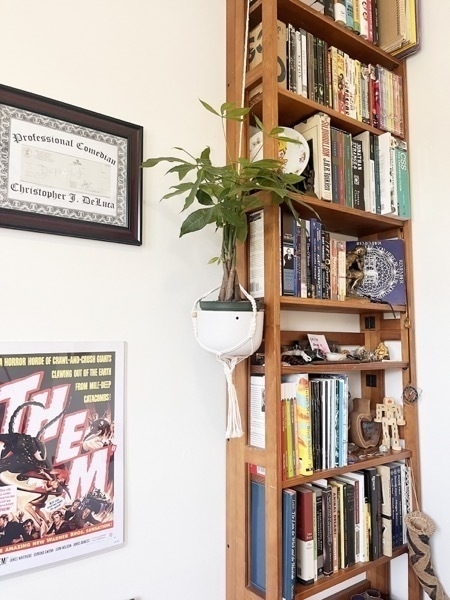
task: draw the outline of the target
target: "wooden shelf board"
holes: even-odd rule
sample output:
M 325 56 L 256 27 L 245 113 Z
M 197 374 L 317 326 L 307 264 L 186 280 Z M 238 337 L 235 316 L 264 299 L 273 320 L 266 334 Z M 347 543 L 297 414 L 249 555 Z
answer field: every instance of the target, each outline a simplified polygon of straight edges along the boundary
M 356 361 L 347 361 L 329 362 L 325 361 L 306 364 L 304 365 L 282 366 L 281 371 L 282 375 L 301 373 L 330 373 L 372 371 L 384 371 L 389 370 L 404 369 L 408 368 L 408 363 L 401 361 Z M 251 365 L 251 374 L 260 375 L 266 374 L 264 366 L 255 365 Z
M 338 313 L 382 313 L 391 312 L 391 307 L 387 304 L 383 304 L 371 302 L 367 299 L 349 299 L 344 301 L 340 301 L 316 299 L 306 299 L 295 297 L 282 296 L 280 299 L 281 310 L 299 310 L 306 311 Z M 394 305 L 393 308 L 396 313 L 403 313 L 407 310 L 405 306 Z
M 384 564 L 401 555 L 407 553 L 407 546 L 403 545 L 395 549 L 392 557 L 384 556 L 374 561 L 359 563 L 345 569 L 342 569 L 328 577 L 323 577 L 313 584 L 306 586 L 299 584 L 296 585 L 295 600 L 302 600 L 332 587 L 364 572 L 371 568 L 375 568 Z
M 390 450 L 381 456 L 370 457 L 359 460 L 344 467 L 315 471 L 313 475 L 292 477 L 282 482 L 281 487 L 284 489 L 310 482 L 311 482 L 317 479 L 334 477 L 346 473 L 360 470 L 394 461 L 403 460 L 411 457 L 411 451 L 409 450 L 394 451 Z

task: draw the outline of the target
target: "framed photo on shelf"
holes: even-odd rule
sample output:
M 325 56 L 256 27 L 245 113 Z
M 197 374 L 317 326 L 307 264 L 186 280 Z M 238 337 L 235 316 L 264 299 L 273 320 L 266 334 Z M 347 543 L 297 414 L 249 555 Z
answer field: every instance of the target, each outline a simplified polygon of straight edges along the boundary
M 142 244 L 142 168 L 143 127 L 54 100 L 9 87 L 0 85 L 0 226 L 10 228 L 137 245 Z

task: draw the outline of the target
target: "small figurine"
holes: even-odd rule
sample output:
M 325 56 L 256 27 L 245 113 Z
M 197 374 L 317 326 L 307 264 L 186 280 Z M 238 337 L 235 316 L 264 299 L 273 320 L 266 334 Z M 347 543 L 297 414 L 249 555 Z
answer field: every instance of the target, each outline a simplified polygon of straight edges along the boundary
M 382 404 L 376 404 L 376 415 L 374 421 L 382 424 L 382 445 L 395 451 L 400 451 L 401 447 L 399 443 L 398 425 L 406 425 L 403 415 L 403 409 L 402 405 L 396 405 L 394 399 L 390 397 L 385 397 Z
M 357 246 L 352 250 L 347 252 L 346 257 L 346 296 L 356 296 L 356 288 L 362 283 L 364 276 L 364 258 L 368 250 L 363 246 Z
M 375 349 L 374 353 L 375 355 L 375 359 L 380 361 L 385 360 L 390 360 L 389 350 L 386 345 L 382 342 L 380 342 Z

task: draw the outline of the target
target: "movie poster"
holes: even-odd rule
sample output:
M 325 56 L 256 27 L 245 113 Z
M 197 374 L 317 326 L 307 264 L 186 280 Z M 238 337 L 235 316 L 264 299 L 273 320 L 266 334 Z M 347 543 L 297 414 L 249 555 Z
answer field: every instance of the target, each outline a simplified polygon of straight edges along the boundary
M 88 342 L 34 343 L 0 343 L 0 577 L 119 546 L 123 541 L 123 413 L 124 391 L 124 344 L 120 342 Z

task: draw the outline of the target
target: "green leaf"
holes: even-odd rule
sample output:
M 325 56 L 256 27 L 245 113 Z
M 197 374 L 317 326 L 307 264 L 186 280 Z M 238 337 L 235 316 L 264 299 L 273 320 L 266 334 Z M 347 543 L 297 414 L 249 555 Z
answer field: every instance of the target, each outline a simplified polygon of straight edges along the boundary
M 199 209 L 191 213 L 185 220 L 182 224 L 180 232 L 180 237 L 186 234 L 201 230 L 207 225 L 213 223 L 215 219 L 214 207 L 210 208 L 205 208 Z
M 202 152 L 200 156 L 201 160 L 205 160 L 210 161 L 210 154 L 211 150 L 209 146 L 207 146 Z
M 284 129 L 285 128 L 279 127 L 275 127 L 268 133 L 269 137 L 276 137 L 277 139 L 281 139 L 280 134 L 283 133 Z
M 214 202 L 211 196 L 206 192 L 202 189 L 198 189 L 198 190 L 196 194 L 196 198 L 199 203 L 200 204 L 204 206 L 209 206 L 214 205 Z
M 199 100 L 206 110 L 220 117 L 221 115 L 216 110 L 203 100 L 199 99 Z
M 227 111 L 234 108 L 236 106 L 234 102 L 225 102 L 221 105 L 220 110 L 220 112 L 222 116 L 226 116 Z
M 178 165 L 170 168 L 166 173 L 166 174 L 173 173 L 177 173 L 179 177 L 179 181 L 180 180 L 184 179 L 188 173 L 197 168 L 196 165 L 193 165 L 189 163 L 183 163 L 185 164 Z
M 227 111 L 224 117 L 229 120 L 242 121 L 244 116 L 248 114 L 250 109 L 248 108 L 235 108 Z
M 144 161 L 141 166 L 145 168 L 151 168 L 161 163 L 162 162 L 181 162 L 181 159 L 180 159 L 176 157 L 161 157 L 157 158 L 150 158 Z
M 253 115 L 254 118 L 257 126 L 263 133 L 264 131 L 264 126 L 262 122 L 257 116 L 258 115 Z

